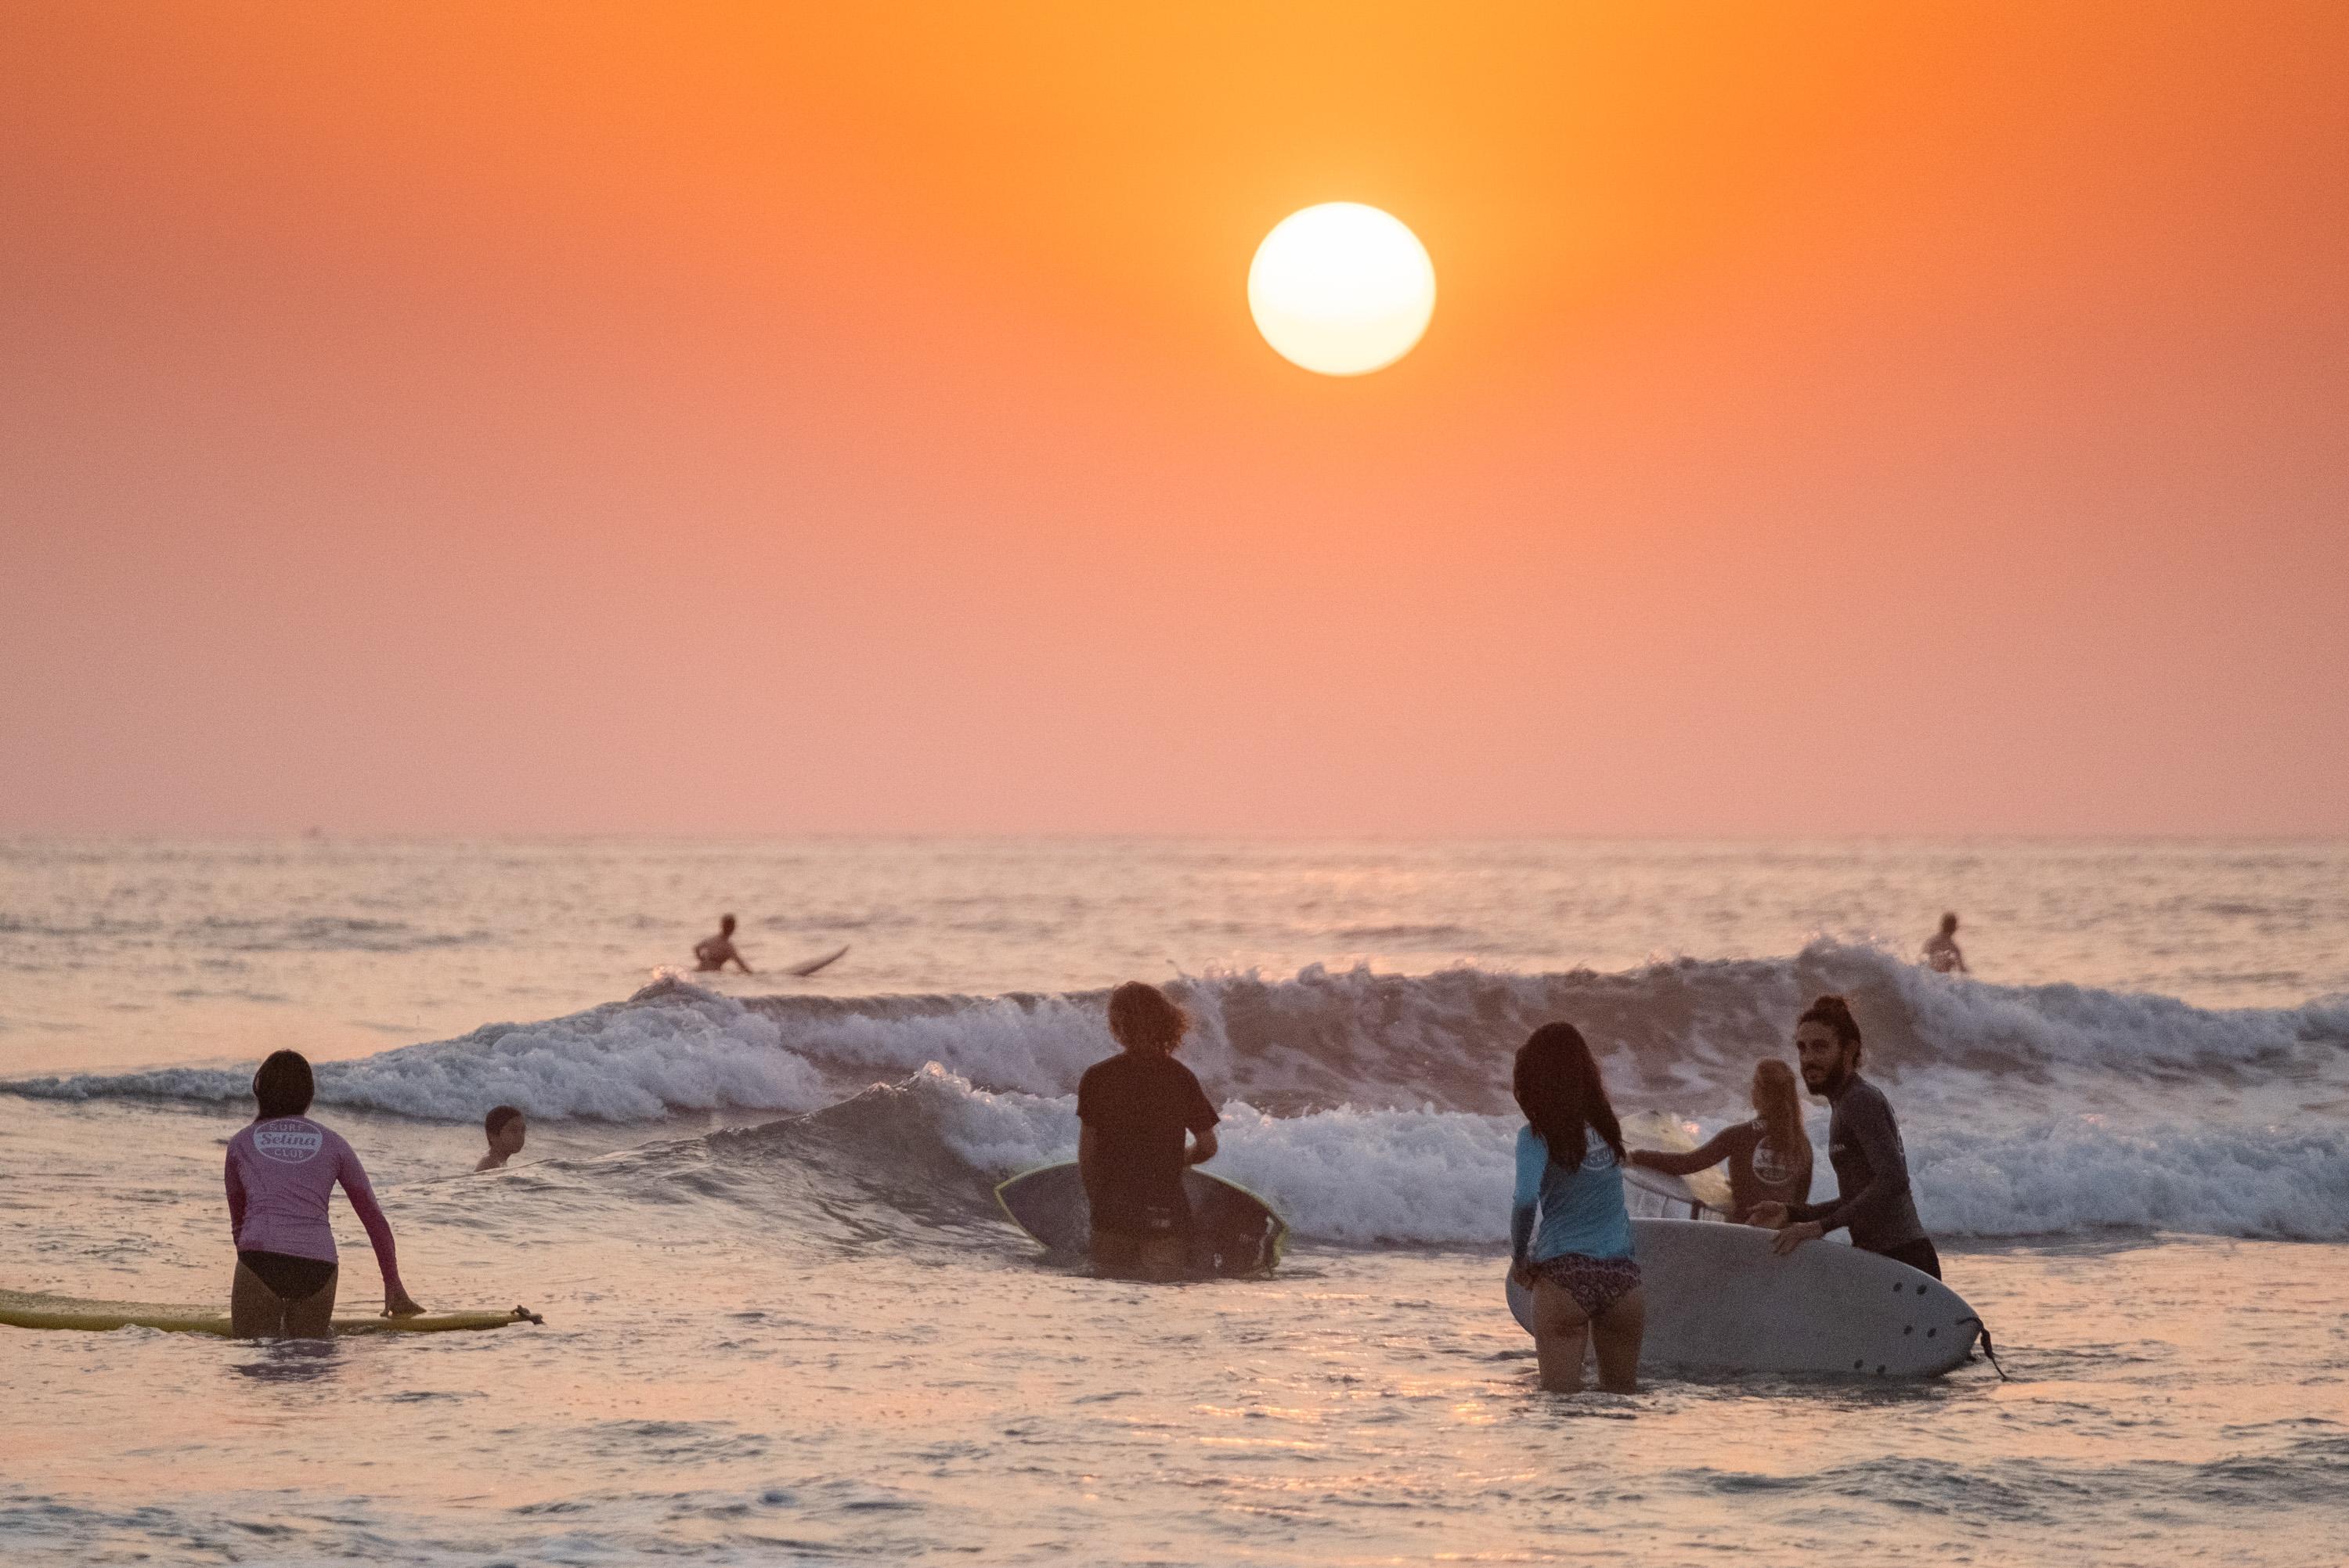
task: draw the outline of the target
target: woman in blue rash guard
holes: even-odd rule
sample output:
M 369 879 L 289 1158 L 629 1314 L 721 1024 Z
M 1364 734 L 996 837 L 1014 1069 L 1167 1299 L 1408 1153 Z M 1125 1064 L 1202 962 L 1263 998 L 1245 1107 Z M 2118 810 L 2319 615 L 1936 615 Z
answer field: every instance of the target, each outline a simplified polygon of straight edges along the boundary
M 1547 1392 L 1579 1391 L 1587 1338 L 1596 1346 L 1599 1387 L 1611 1392 L 1633 1392 L 1644 1325 L 1644 1300 L 1623 1193 L 1621 1169 L 1626 1158 L 1619 1127 L 1588 1046 L 1574 1026 L 1557 1021 L 1537 1029 L 1516 1055 L 1514 1096 L 1529 1123 L 1517 1137 L 1512 1226 L 1513 1275 L 1534 1293 L 1533 1316 L 1540 1386 Z

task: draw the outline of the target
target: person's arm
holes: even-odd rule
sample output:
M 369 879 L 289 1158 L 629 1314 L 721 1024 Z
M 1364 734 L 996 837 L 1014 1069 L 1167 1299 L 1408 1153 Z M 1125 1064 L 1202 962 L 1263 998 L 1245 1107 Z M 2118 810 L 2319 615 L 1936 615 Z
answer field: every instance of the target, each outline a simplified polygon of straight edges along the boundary
M 1512 1271 L 1521 1277 L 1528 1264 L 1542 1175 L 1547 1163 L 1547 1150 L 1536 1138 L 1521 1133 L 1516 1146 L 1515 1186 L 1511 1215 Z
M 342 1148 L 338 1178 L 354 1210 L 367 1232 L 383 1280 L 386 1315 L 412 1315 L 423 1310 L 405 1291 L 398 1275 L 393 1234 L 357 1156 L 346 1145 Z
M 1856 1193 L 1843 1194 L 1825 1203 L 1788 1205 L 1785 1209 L 1790 1222 L 1778 1250 L 1788 1251 L 1802 1241 L 1879 1217 L 1910 1190 L 1905 1159 L 1889 1106 L 1878 1098 L 1854 1102 L 1842 1118 L 1842 1130 L 1858 1145 L 1868 1163 L 1869 1179 Z M 1810 1233 L 1797 1237 L 1792 1234 L 1798 1228 Z
M 1629 1150 L 1628 1159 L 1631 1165 L 1675 1175 L 1687 1176 L 1716 1165 L 1732 1157 L 1742 1137 L 1751 1135 L 1751 1124 L 1740 1123 L 1722 1130 L 1697 1150 L 1685 1152 L 1643 1150 Z
M 247 1193 L 233 1148 L 227 1153 L 224 1167 L 224 1182 L 232 1228 L 233 1246 L 240 1241 L 243 1223 L 248 1203 Z
M 746 975 L 753 974 L 752 970 L 741 957 L 738 951 L 731 954 L 732 962 Z
M 1219 1147 L 1214 1130 L 1220 1117 L 1194 1076 L 1191 1086 L 1190 1104 L 1186 1111 L 1185 1125 L 1195 1141 L 1185 1156 L 1185 1165 L 1197 1165 L 1215 1158 Z
M 1098 1142 L 1094 1129 L 1090 1125 L 1081 1125 L 1081 1129 L 1078 1158 L 1082 1183 L 1090 1198 L 1096 1185 L 1096 1163 L 1098 1153 Z

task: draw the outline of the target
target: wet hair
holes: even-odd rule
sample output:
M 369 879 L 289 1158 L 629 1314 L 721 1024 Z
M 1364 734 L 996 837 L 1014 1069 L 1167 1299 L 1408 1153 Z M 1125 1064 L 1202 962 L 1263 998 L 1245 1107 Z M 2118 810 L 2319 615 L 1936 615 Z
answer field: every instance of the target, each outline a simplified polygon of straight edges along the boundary
M 488 1111 L 483 1121 L 486 1135 L 493 1139 L 510 1123 L 522 1119 L 523 1113 L 518 1109 L 510 1105 L 500 1105 Z
M 1191 1026 L 1190 1016 L 1154 985 L 1131 980 L 1117 986 L 1109 996 L 1107 1013 L 1110 1033 L 1126 1048 L 1173 1052 Z
M 1954 912 L 1947 912 L 1941 916 L 1941 928 L 1945 933 L 1956 931 L 1959 924 L 1959 917 Z
M 253 1078 L 252 1090 L 258 1103 L 257 1121 L 300 1116 L 307 1110 L 315 1097 L 315 1080 L 311 1066 L 300 1053 L 288 1049 L 276 1051 L 263 1061 Z
M 1843 1046 L 1857 1048 L 1863 1044 L 1861 1031 L 1847 1000 L 1840 995 L 1828 994 L 1818 996 L 1798 1018 L 1797 1027 L 1804 1024 L 1816 1023 L 1827 1027 Z
M 1764 1140 L 1782 1154 L 1791 1155 L 1797 1149 L 1807 1150 L 1811 1148 L 1804 1127 L 1795 1072 L 1785 1061 L 1772 1057 L 1756 1063 L 1754 1098 L 1763 1123 Z
M 1597 1063 L 1582 1034 L 1570 1023 L 1554 1022 L 1537 1028 L 1516 1055 L 1513 1082 L 1514 1097 L 1530 1126 L 1547 1146 L 1551 1161 L 1570 1169 L 1579 1167 L 1588 1152 L 1588 1131 L 1595 1129 L 1620 1164 L 1627 1159 L 1619 1120 L 1609 1103 Z
M 736 928 L 736 916 L 731 913 L 721 914 L 721 934 L 730 934 Z

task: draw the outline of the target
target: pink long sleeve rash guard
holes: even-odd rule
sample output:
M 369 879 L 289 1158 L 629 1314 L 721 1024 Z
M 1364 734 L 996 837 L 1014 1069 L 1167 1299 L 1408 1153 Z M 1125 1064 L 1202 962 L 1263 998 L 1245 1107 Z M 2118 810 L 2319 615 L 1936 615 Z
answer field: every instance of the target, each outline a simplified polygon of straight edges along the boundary
M 341 1136 L 302 1116 L 253 1123 L 229 1140 L 225 1162 L 225 1184 L 234 1243 L 240 1251 L 262 1251 L 329 1263 L 337 1261 L 337 1251 L 327 1216 L 328 1199 L 337 1180 L 369 1236 L 388 1296 L 401 1294 L 392 1233 L 357 1154 Z

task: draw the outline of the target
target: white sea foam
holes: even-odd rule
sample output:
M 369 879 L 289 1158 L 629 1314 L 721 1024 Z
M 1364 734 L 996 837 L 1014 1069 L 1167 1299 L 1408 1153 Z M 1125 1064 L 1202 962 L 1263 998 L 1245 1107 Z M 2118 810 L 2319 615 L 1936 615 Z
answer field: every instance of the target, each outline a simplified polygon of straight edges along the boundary
M 1215 1089 L 1280 1113 L 1340 1106 L 1508 1112 L 1508 1054 L 1533 1026 L 1562 1016 L 1578 1022 L 1603 1057 L 1617 1099 L 1701 1116 L 1734 1113 L 1757 1056 L 1785 1054 L 1793 1017 L 1808 996 L 1832 987 L 1850 995 L 1868 1034 L 1868 1070 L 1918 1099 L 1979 1097 L 1984 1085 L 2070 1081 L 2089 1108 L 2129 1107 L 2186 1083 L 2217 1079 L 2234 1092 L 2280 1083 L 2315 1099 L 2349 1093 L 2349 1000 L 2332 998 L 2289 1009 L 2205 1010 L 2167 998 L 2060 986 L 1995 987 L 1930 975 L 1874 947 L 1821 941 L 1789 960 L 1663 962 L 1622 974 L 1506 975 L 1465 968 L 1417 976 L 1308 968 L 1290 979 L 1223 974 L 1173 986 L 1199 1022 L 1184 1057 Z M 322 1101 L 469 1121 L 486 1105 L 508 1099 L 537 1116 L 638 1119 L 714 1107 L 797 1110 L 936 1061 L 985 1088 L 1065 1095 L 1086 1066 L 1112 1050 L 1099 994 L 732 999 L 668 975 L 623 1002 L 540 1023 L 487 1025 L 461 1037 L 319 1067 Z M 178 1069 L 22 1081 L 6 1087 L 18 1093 L 236 1099 L 245 1092 L 245 1073 Z
M 457 1039 L 404 1047 L 359 1059 L 315 1064 L 318 1103 L 448 1121 L 475 1121 L 491 1105 L 514 1104 L 534 1117 L 634 1121 L 656 1119 L 675 1110 L 725 1108 L 803 1111 L 832 1098 L 825 1078 L 804 1059 L 782 1048 L 777 1025 L 727 997 L 683 986 L 653 1006 L 611 1005 L 539 1023 L 488 1025 Z M 26 1080 L 7 1086 L 13 1092 L 56 1099 L 159 1098 L 227 1104 L 248 1099 L 250 1069 L 167 1068 L 142 1072 Z
M 2106 1116 L 2047 1118 L 2019 1130 L 1988 1136 L 1943 1130 L 1909 1138 L 1920 1213 L 1930 1231 L 1950 1239 L 2166 1231 L 2251 1237 L 2322 1240 L 2349 1238 L 2349 1134 L 2336 1130 L 2284 1136 L 2264 1128 L 2213 1129 L 2160 1123 L 2124 1126 Z M 1239 1101 L 1223 1106 L 1216 1172 L 1243 1182 L 1268 1199 L 1303 1236 L 1342 1244 L 1488 1245 L 1506 1241 L 1516 1119 L 1451 1111 L 1340 1109 L 1271 1118 Z M 905 1087 L 924 1102 L 924 1119 L 962 1160 L 990 1179 L 1075 1153 L 1074 1099 L 984 1091 L 935 1064 Z M 1816 1195 L 1830 1196 L 1834 1184 L 1822 1159 Z
M 2336 998 L 2290 1009 L 2209 1011 L 2168 999 L 2063 987 L 1997 988 L 1930 975 L 1870 947 L 1820 942 L 1787 961 L 1673 961 L 1619 975 L 1500 975 L 1466 968 L 1416 977 L 1309 969 L 1289 980 L 1221 975 L 1175 987 L 1200 1022 L 1185 1057 L 1227 1104 L 1221 1170 L 1275 1198 L 1303 1233 L 1340 1243 L 1484 1243 L 1503 1233 L 1513 1118 L 1506 1088 L 1509 1050 L 1533 1021 L 1573 1016 L 1604 1053 L 1617 1103 L 1718 1120 L 1738 1113 L 1754 1058 L 1777 1053 L 1800 1001 L 1830 985 L 1852 995 L 1868 1035 L 1868 1063 L 1901 1110 L 1927 1223 L 1951 1238 L 2171 1228 L 2245 1236 L 2349 1236 L 2349 1130 L 2322 1108 L 2342 1099 L 2349 1005 Z M 647 1121 L 683 1109 L 815 1110 L 880 1081 L 903 1082 L 930 1109 L 929 1133 L 977 1171 L 999 1174 L 1074 1149 L 1071 1089 L 1085 1066 L 1111 1051 L 1099 995 L 732 999 L 668 975 L 626 1001 L 539 1023 L 488 1025 L 461 1037 L 317 1067 L 320 1103 L 458 1122 L 509 1102 L 539 1118 Z M 236 1104 L 247 1096 L 247 1070 L 174 1069 L 18 1081 L 12 1092 L 54 1098 L 150 1097 Z

